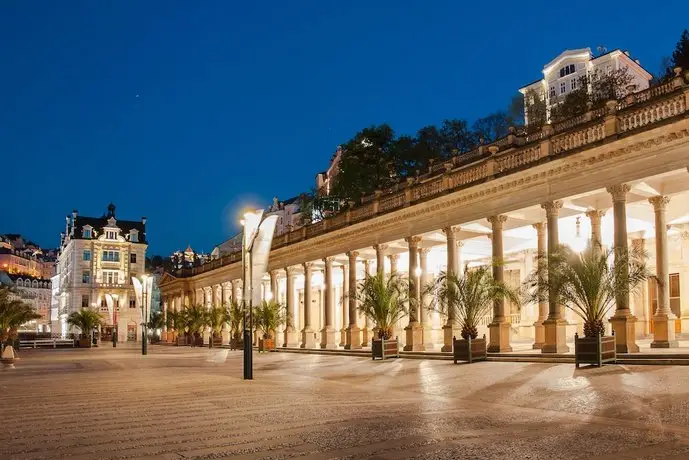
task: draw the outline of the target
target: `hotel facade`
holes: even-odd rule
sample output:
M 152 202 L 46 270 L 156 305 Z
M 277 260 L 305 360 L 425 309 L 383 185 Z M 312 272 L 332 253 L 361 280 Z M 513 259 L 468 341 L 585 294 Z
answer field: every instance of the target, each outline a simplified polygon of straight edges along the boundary
M 645 283 L 639 292 L 619 301 L 610 313 L 609 327 L 616 332 L 618 352 L 637 352 L 639 339 L 651 338 L 655 347 L 676 347 L 677 334 L 689 332 L 689 84 L 689 72 L 680 72 L 668 83 L 629 95 L 598 109 L 530 134 L 513 131 L 506 137 L 440 164 L 433 164 L 425 174 L 366 198 L 357 205 L 321 221 L 274 237 L 268 272 L 260 289 L 265 298 L 271 296 L 286 306 L 291 316 L 276 342 L 283 347 L 356 348 L 370 346 L 373 325 L 359 315 L 355 295 L 357 285 L 367 274 L 396 272 L 426 285 L 442 271 L 454 271 L 502 259 L 494 269 L 494 276 L 515 287 L 520 285 L 537 264 L 537 257 L 563 243 L 580 250 L 592 239 L 609 248 L 643 247 L 648 253 L 648 267 L 656 277 Z M 491 314 L 482 319 L 482 328 L 489 340 L 489 352 L 510 352 L 514 343 L 525 343 L 546 353 L 565 353 L 575 332 L 582 330 L 581 320 L 554 302 L 517 305 L 497 301 Z M 193 304 L 216 305 L 241 297 L 241 252 L 233 252 L 201 266 L 164 275 L 159 284 L 165 313 Z M 456 321 L 421 308 L 398 323 L 396 333 L 406 350 L 451 350 L 451 338 L 459 333 Z

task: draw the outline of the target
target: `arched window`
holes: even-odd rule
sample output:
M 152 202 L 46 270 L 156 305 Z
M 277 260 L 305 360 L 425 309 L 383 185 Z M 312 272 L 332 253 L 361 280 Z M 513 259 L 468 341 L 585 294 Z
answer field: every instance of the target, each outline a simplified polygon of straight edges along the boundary
M 23 280 L 21 279 L 17 279 L 16 281 L 16 285 L 19 287 L 23 287 Z
M 32 285 L 33 288 L 37 288 L 38 286 L 38 282 L 37 280 L 33 280 Z

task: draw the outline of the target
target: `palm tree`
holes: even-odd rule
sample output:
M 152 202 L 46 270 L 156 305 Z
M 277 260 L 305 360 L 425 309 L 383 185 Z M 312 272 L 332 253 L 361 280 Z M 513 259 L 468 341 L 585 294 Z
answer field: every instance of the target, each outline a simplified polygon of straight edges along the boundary
M 254 308 L 254 320 L 257 330 L 260 330 L 264 339 L 272 339 L 272 332 L 285 322 L 286 318 L 286 312 L 284 307 L 274 300 L 266 301 L 264 300 L 259 306 Z
M 178 311 L 172 311 L 168 313 L 168 319 L 170 323 L 169 327 L 177 331 L 178 337 L 186 338 L 187 329 L 188 327 L 185 309 L 182 309 Z
M 153 333 L 157 335 L 157 331 L 162 329 L 166 325 L 166 321 L 162 312 L 163 311 L 156 311 L 151 313 L 150 318 L 148 325 L 148 328 L 155 332 Z M 157 338 L 160 339 L 160 337 Z
M 377 328 L 377 334 L 380 339 L 391 339 L 393 332 L 393 327 L 407 312 L 406 302 L 408 301 L 408 283 L 395 273 L 385 277 L 382 273 L 367 277 L 359 283 L 357 294 L 359 305 L 358 309 L 361 313 L 374 322 Z
M 214 305 L 211 309 L 207 311 L 207 325 L 211 327 L 212 333 L 211 339 L 209 341 L 209 347 L 212 347 L 213 343 L 213 338 L 218 337 L 221 335 L 222 328 L 228 321 L 229 314 L 227 306 Z
M 227 320 L 229 324 L 231 344 L 231 347 L 238 347 L 242 338 L 241 329 L 244 318 L 244 312 L 241 304 L 233 298 L 229 303 L 227 308 L 228 310 L 228 318 Z
M 16 296 L 16 291 L 11 287 L 0 285 L 0 344 L 4 346 L 5 344 L 11 346 L 13 341 L 16 337 L 19 326 L 29 321 L 42 317 L 29 305 Z
M 192 337 L 192 346 L 196 345 L 196 339 L 207 325 L 207 310 L 205 306 L 199 304 L 195 305 L 192 305 L 186 308 L 184 314 L 185 314 L 186 322 L 189 332 Z
M 67 321 L 70 326 L 80 328 L 80 337 L 83 339 L 88 338 L 90 344 L 92 340 L 93 329 L 102 324 L 103 320 L 102 316 L 97 312 L 89 308 L 82 308 L 78 311 L 73 312 L 68 316 Z
M 478 335 L 478 326 L 481 318 L 489 314 L 496 300 L 506 299 L 519 305 L 519 296 L 517 291 L 498 281 L 492 277 L 492 266 L 480 266 L 470 270 L 466 267 L 461 277 L 451 273 L 441 272 L 437 279 L 425 287 L 426 292 L 435 294 L 433 302 L 429 308 L 446 316 L 453 312 L 461 327 L 461 335 L 463 339 L 476 339 Z
M 558 303 L 570 309 L 584 321 L 584 337 L 596 337 L 605 333 L 604 320 L 615 303 L 616 299 L 628 295 L 636 290 L 650 276 L 645 263 L 646 253 L 637 247 L 625 252 L 608 250 L 592 247 L 578 253 L 563 245 L 548 256 L 548 270 L 535 270 L 526 282 L 529 289 L 527 301 L 548 301 L 549 294 L 554 295 Z

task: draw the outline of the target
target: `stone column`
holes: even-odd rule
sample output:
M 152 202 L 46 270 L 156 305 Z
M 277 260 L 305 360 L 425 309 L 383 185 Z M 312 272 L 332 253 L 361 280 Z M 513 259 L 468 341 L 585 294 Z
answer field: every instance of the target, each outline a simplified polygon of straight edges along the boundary
M 432 276 L 428 269 L 427 258 L 431 248 L 421 248 L 419 251 L 419 262 L 421 270 L 421 274 L 419 286 L 421 303 L 420 308 L 420 322 L 422 329 L 422 342 L 425 350 L 429 350 L 434 348 L 432 337 L 432 331 L 431 316 L 428 310 L 431 304 L 431 294 L 426 292 L 427 287 L 432 281 Z
M 334 321 L 334 288 L 332 279 L 333 277 L 333 268 L 332 264 L 334 259 L 333 257 L 326 257 L 323 261 L 325 264 L 324 274 L 325 282 L 325 291 L 324 295 L 325 299 L 324 318 L 324 324 L 321 333 L 321 338 L 320 347 L 331 349 L 336 348 Z
M 493 321 L 488 325 L 490 338 L 488 348 L 488 352 L 509 352 L 513 350 L 510 344 L 510 325 L 507 321 L 505 314 L 504 299 L 494 301 L 493 312 Z M 504 282 L 503 251 L 503 227 L 508 217 L 501 215 L 488 217 L 488 220 L 492 226 L 492 233 L 491 237 L 492 249 L 493 277 L 497 282 Z
M 311 323 L 311 288 L 312 262 L 307 262 L 303 264 L 304 270 L 304 326 L 301 333 L 302 337 L 301 344 L 301 348 L 314 348 L 314 334 Z
M 541 349 L 543 353 L 565 353 L 569 351 L 569 347 L 566 344 L 566 328 L 567 322 L 563 319 L 561 308 L 555 293 L 549 291 L 548 312 L 548 317 L 543 323 L 545 335 L 545 343 Z M 546 211 L 547 223 L 547 250 L 549 256 L 558 250 L 559 242 L 558 224 L 559 212 L 563 205 L 562 201 L 555 201 L 542 204 L 542 208 Z
M 364 316 L 364 327 L 361 332 L 362 338 L 361 340 L 362 346 L 369 346 L 372 339 L 377 328 L 371 329 L 371 322 L 368 317 Z M 364 278 L 367 278 L 369 276 L 370 264 L 369 260 L 363 260 L 364 272 Z
M 405 328 L 406 334 L 406 340 L 404 348 L 405 351 L 424 351 L 423 340 L 423 331 L 419 319 L 420 306 L 419 291 L 419 280 L 416 273 L 419 242 L 421 242 L 421 237 L 417 236 L 412 236 L 405 239 L 409 247 L 408 253 L 409 253 L 408 277 L 409 283 L 409 325 Z
M 347 252 L 348 260 L 348 276 L 345 278 L 348 283 L 347 297 L 348 303 L 348 325 L 346 333 L 346 349 L 358 349 L 362 348 L 361 332 L 358 326 L 357 319 L 357 286 L 356 277 L 357 271 L 356 266 L 359 253 L 355 251 Z M 365 342 L 365 344 L 368 340 L 368 334 Z
M 457 242 L 457 237 L 458 227 L 447 227 L 442 230 L 446 236 L 447 262 L 446 275 L 462 275 L 462 270 L 459 263 L 459 248 Z M 452 340 L 459 332 L 458 326 L 454 310 L 449 310 L 446 323 L 443 327 L 443 345 L 441 349 L 442 352 L 452 352 L 453 345 Z
M 667 239 L 667 229 L 666 208 L 671 198 L 664 196 L 656 196 L 649 199 L 654 208 L 655 218 L 656 269 L 657 295 L 657 308 L 653 317 L 654 325 L 654 339 L 651 344 L 651 348 L 664 348 L 677 347 L 678 343 L 675 336 L 675 325 L 676 317 L 670 309 L 669 284 L 669 265 Z
M 341 267 L 342 271 L 342 284 L 340 292 L 342 294 L 335 300 L 339 300 L 341 303 L 340 308 L 341 314 L 341 318 L 340 341 L 339 346 L 345 348 L 347 342 L 346 333 L 348 321 L 348 304 L 347 300 L 348 286 L 348 272 L 347 265 L 343 264 Z
M 602 240 L 601 221 L 606 212 L 602 210 L 589 210 L 584 214 L 590 219 L 591 227 L 591 247 L 595 250 L 602 251 Z
M 532 225 L 537 231 L 537 268 L 541 273 L 545 273 L 547 270 L 546 225 L 543 221 Z M 535 331 L 535 341 L 533 345 L 533 349 L 541 349 L 545 343 L 545 329 L 543 323 L 548 318 L 549 308 L 548 303 L 541 299 L 538 303 L 538 320 L 534 323 Z
M 283 347 L 293 348 L 298 346 L 298 339 L 295 327 L 295 318 L 298 314 L 298 309 L 294 283 L 296 267 L 285 267 L 286 277 L 286 306 L 287 310 L 286 325 L 284 332 L 284 340 Z
M 629 305 L 629 293 L 616 297 L 616 310 L 614 316 L 610 319 L 616 338 L 616 347 L 618 353 L 634 353 L 639 351 L 639 348 L 635 342 L 635 330 L 636 318 L 631 312 Z M 628 184 L 621 184 L 609 187 L 606 190 L 612 195 L 613 201 L 614 233 L 614 248 L 617 264 L 617 253 L 626 256 L 628 253 L 628 242 L 626 216 L 626 196 L 631 188 Z M 621 267 L 622 271 L 627 271 L 628 267 L 626 264 Z
M 399 258 L 399 254 L 389 254 L 388 256 L 390 264 L 390 274 L 393 275 L 397 274 L 397 262 Z
M 376 271 L 378 275 L 384 275 L 385 269 L 384 261 L 385 259 L 385 253 L 389 245 L 383 244 L 375 244 L 374 248 L 376 252 Z
M 278 303 L 280 302 L 279 296 L 278 281 L 278 270 L 271 270 L 270 273 L 270 285 L 271 299 Z M 265 297 L 268 298 L 268 296 Z

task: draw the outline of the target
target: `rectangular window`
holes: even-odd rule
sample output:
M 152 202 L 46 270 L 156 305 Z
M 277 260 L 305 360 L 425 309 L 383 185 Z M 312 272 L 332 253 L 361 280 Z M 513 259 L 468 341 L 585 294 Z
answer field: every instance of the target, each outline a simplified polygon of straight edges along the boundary
M 82 283 L 85 284 L 90 284 L 90 272 L 88 271 L 84 271 L 82 274 Z
M 103 271 L 103 282 L 109 284 L 118 284 L 119 276 L 119 272 L 115 271 Z
M 570 72 L 568 73 L 574 73 L 575 71 L 575 66 L 574 64 L 570 64 L 569 68 Z
M 550 97 L 555 97 L 556 95 L 555 86 L 551 86 L 550 89 Z
M 135 253 L 131 253 L 130 256 L 130 263 L 135 264 L 136 262 L 136 255 Z
M 130 310 L 132 308 L 136 308 L 136 300 L 134 299 L 130 299 L 129 302 L 129 306 Z
M 102 254 L 102 260 L 104 261 L 115 262 L 119 262 L 119 251 L 105 250 L 104 250 Z
M 84 228 L 83 231 L 83 237 L 86 238 L 91 238 L 91 229 L 89 228 Z
M 566 83 L 564 82 L 562 82 L 560 86 L 560 94 L 564 94 L 566 91 Z
M 90 261 L 91 259 L 91 254 L 90 250 L 86 249 L 83 252 L 83 260 L 86 261 Z
M 131 234 L 130 241 L 133 242 L 138 242 L 138 233 L 134 232 L 132 233 Z
M 109 231 L 111 230 L 107 231 L 106 232 L 106 239 L 112 240 L 116 240 L 117 238 L 117 233 L 114 231 Z
M 571 79 L 570 86 L 571 84 L 571 90 L 575 90 L 576 88 L 576 79 L 572 78 L 574 79 Z
M 84 308 L 88 308 L 90 302 L 89 295 L 82 295 L 81 302 L 81 307 Z

